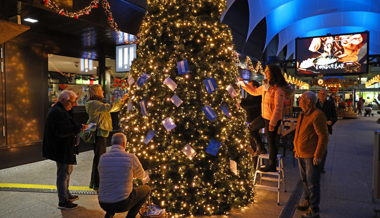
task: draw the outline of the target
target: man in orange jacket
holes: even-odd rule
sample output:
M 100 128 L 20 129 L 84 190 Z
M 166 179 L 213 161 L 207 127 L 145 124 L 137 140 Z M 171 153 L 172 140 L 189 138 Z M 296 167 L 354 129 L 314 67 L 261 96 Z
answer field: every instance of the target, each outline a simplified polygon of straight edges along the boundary
M 303 203 L 296 205 L 296 209 L 307 212 L 301 216 L 307 218 L 312 218 L 319 217 L 320 189 L 320 164 L 327 147 L 329 135 L 328 129 L 326 124 L 327 119 L 324 113 L 315 107 L 317 99 L 316 95 L 312 91 L 307 91 L 300 97 L 300 106 L 303 112 L 298 116 L 296 131 L 294 141 L 294 147 L 295 155 L 298 159 L 300 173 L 304 188 L 305 196 L 305 200 Z

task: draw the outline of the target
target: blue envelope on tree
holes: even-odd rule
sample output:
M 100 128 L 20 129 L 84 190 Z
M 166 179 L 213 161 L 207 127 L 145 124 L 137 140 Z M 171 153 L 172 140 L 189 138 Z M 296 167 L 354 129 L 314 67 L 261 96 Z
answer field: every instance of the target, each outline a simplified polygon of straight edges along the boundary
M 132 102 L 128 102 L 127 107 L 128 111 L 129 111 L 133 110 L 133 106 Z
M 139 102 L 140 106 L 143 116 L 147 116 L 147 109 L 146 102 L 147 101 L 143 100 Z
M 228 109 L 226 104 L 222 104 L 221 107 L 222 110 L 226 116 L 231 117 L 231 115 Z
M 215 156 L 216 156 L 221 145 L 221 142 L 215 141 L 217 140 L 212 139 L 209 144 L 206 150 L 206 152 L 207 152 Z
M 147 134 L 146 137 L 145 137 L 143 142 L 146 144 L 148 144 L 151 139 L 155 136 L 156 132 L 157 131 L 155 131 L 151 129 L 150 129 Z
M 189 69 L 187 59 L 184 59 L 184 60 L 177 62 L 177 66 L 178 72 L 179 75 L 189 73 Z
M 143 86 L 146 81 L 150 76 L 150 75 L 144 72 L 138 79 L 137 81 L 137 85 L 141 87 L 142 86 Z
M 214 78 L 211 78 L 204 80 L 205 85 L 208 93 L 210 94 L 216 91 L 217 90 L 217 86 L 215 81 Z
M 202 109 L 203 111 L 206 115 L 210 121 L 213 121 L 217 116 L 210 106 L 206 105 L 208 106 L 206 106 L 203 108 Z

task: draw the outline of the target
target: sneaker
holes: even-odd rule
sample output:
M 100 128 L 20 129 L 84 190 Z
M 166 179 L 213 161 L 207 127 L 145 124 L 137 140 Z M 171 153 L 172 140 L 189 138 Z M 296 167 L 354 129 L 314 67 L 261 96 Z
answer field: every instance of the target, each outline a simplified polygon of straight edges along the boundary
M 301 215 L 301 218 L 318 218 L 320 217 L 318 212 L 315 212 L 310 208 L 309 207 L 305 213 Z
M 310 204 L 308 200 L 305 200 L 303 203 L 299 204 L 296 205 L 296 209 L 302 211 L 306 211 L 310 206 Z
M 78 205 L 71 202 L 72 201 L 67 200 L 67 201 L 58 204 L 58 208 L 61 209 L 69 210 L 77 208 Z
M 78 196 L 74 195 L 70 195 L 72 194 L 69 195 L 67 200 L 72 202 L 77 200 L 80 198 Z

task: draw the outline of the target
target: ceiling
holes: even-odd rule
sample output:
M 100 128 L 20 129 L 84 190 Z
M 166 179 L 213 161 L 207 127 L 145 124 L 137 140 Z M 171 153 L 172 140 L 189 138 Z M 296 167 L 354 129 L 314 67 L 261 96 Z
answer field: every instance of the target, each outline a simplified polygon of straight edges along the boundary
M 380 54 L 380 25 L 378 21 L 380 20 L 380 0 L 227 0 L 227 9 L 222 16 L 221 20 L 230 26 L 234 37 L 234 41 L 236 45 L 235 49 L 245 54 L 260 60 L 268 45 L 272 40 L 276 40 L 276 47 L 274 52 L 278 55 L 282 51 L 286 51 L 286 58 L 293 54 L 295 49 L 295 39 L 298 37 L 307 37 L 325 35 L 329 33 L 334 34 L 369 31 L 370 33 L 369 54 Z M 236 38 L 240 42 L 235 42 Z

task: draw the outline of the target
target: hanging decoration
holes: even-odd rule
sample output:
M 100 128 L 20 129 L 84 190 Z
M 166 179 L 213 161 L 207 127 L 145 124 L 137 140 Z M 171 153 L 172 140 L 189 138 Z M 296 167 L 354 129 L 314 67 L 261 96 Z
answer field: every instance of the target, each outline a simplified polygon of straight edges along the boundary
M 252 61 L 247 55 L 244 63 L 241 63 L 238 56 L 240 55 L 236 52 L 235 53 L 235 65 L 242 69 L 246 69 L 255 73 L 259 73 L 263 75 L 264 75 L 264 71 L 262 65 L 260 61 L 259 60 L 254 68 L 252 62 Z
M 309 84 L 306 83 L 294 77 L 291 77 L 293 76 L 286 74 L 288 73 L 283 72 L 284 77 L 287 83 L 292 84 L 293 84 L 300 87 L 300 89 L 309 89 Z
M 42 0 L 43 4 L 47 7 L 53 10 L 59 14 L 63 16 L 64 16 L 77 19 L 81 16 L 85 15 L 89 15 L 94 8 L 98 8 L 99 0 L 92 0 L 89 5 L 82 9 L 74 12 L 70 12 L 64 9 L 59 7 L 54 1 L 50 0 Z M 124 37 L 124 34 L 120 30 L 112 15 L 111 8 L 109 2 L 106 0 L 102 0 L 102 7 L 104 8 L 107 19 L 108 24 L 110 25 L 112 29 L 118 33 L 119 41 L 124 41 L 125 44 L 134 44 L 138 42 L 138 36 L 136 37 L 132 40 L 129 39 L 129 37 Z

